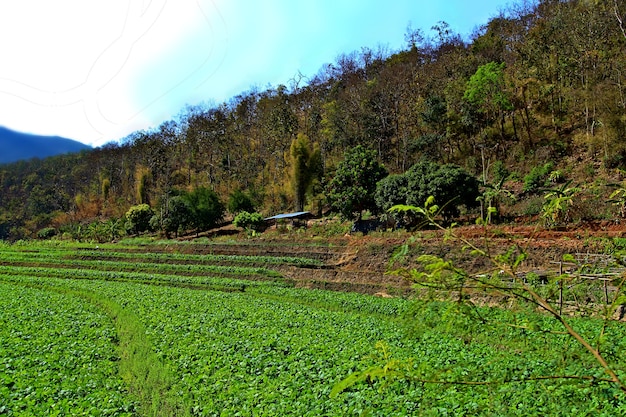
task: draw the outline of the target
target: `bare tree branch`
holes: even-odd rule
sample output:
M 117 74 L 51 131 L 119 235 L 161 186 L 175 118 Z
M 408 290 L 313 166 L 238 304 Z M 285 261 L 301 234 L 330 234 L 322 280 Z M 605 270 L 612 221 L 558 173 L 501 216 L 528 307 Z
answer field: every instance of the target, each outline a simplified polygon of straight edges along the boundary
M 626 29 L 624 26 L 624 19 L 621 15 L 619 11 L 618 4 L 618 0 L 614 0 L 614 12 L 618 22 L 623 35 L 626 39 Z

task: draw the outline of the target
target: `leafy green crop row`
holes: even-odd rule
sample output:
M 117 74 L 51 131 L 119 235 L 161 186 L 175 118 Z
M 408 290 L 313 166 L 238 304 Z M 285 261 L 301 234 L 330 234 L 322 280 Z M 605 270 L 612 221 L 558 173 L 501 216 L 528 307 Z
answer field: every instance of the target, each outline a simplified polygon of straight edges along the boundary
M 0 248 L 0 252 L 6 256 L 18 257 L 21 255 L 27 259 L 30 257 L 34 259 L 49 259 L 62 258 L 73 259 L 116 260 L 144 261 L 210 264 L 227 262 L 234 264 L 251 264 L 290 265 L 304 267 L 319 267 L 323 265 L 321 261 L 307 258 L 284 256 L 229 255 L 215 254 L 194 254 L 159 252 L 149 252 L 149 248 L 141 247 L 125 247 L 126 251 L 121 251 L 119 247 L 108 247 L 104 245 L 96 249 L 95 245 L 76 247 L 60 245 L 49 247 L 38 242 L 28 245 L 24 244 L 12 245 L 3 244 Z
M 0 276 L 5 276 L 14 277 L 24 275 L 34 277 L 39 277 L 41 282 L 45 282 L 49 278 L 57 278 L 81 280 L 129 281 L 134 281 L 144 283 L 177 285 L 184 284 L 189 284 L 220 288 L 230 288 L 240 290 L 250 287 L 275 286 L 285 286 L 289 284 L 283 282 L 269 281 L 257 281 L 242 279 L 236 279 L 220 277 L 154 274 L 150 273 L 83 269 L 39 267 L 7 266 L 0 266 Z
M 380 298 L 361 294 L 315 290 L 300 288 L 288 288 L 275 286 L 271 287 L 266 286 L 261 288 L 251 288 L 250 291 L 257 293 L 260 297 L 272 299 L 281 302 L 285 302 L 301 304 L 309 307 L 336 311 L 356 313 L 367 315 L 381 315 L 393 318 L 402 317 L 406 312 L 410 304 L 407 300 L 399 298 Z
M 135 416 L 133 400 L 129 397 L 118 373 L 118 359 L 115 347 L 117 336 L 111 322 L 103 313 L 73 297 L 35 289 L 9 285 L 0 281 L 0 416 L 84 416 Z
M 210 254 L 205 254 L 201 255 L 195 254 L 167 253 L 135 252 L 90 251 L 81 251 L 79 255 L 83 258 L 104 259 L 124 259 L 161 261 L 165 260 L 169 261 L 207 263 L 222 262 L 283 265 L 289 265 L 305 267 L 315 267 L 322 266 L 322 262 L 312 259 L 295 257 L 277 256 L 230 255 Z
M 130 338 L 119 320 L 131 321 L 151 359 L 139 364 L 132 387 L 141 386 L 141 371 L 153 364 L 156 373 L 167 370 L 167 377 L 154 395 L 176 400 L 177 408 L 192 416 L 271 415 L 318 416 L 318 415 L 374 415 L 374 416 L 453 415 L 528 416 L 527 415 L 626 415 L 625 396 L 605 379 L 592 357 L 562 331 L 552 319 L 522 308 L 516 311 L 482 308 L 462 312 L 459 305 L 290 288 L 286 283 L 193 275 L 214 272 L 243 276 L 267 271 L 265 268 L 211 266 L 211 262 L 224 262 L 210 256 L 125 251 L 112 248 L 76 250 L 68 247 L 0 246 L 0 337 L 11 327 L 13 317 L 22 305 L 35 310 L 29 317 L 31 334 L 38 325 L 57 330 L 40 332 L 41 343 L 47 347 L 91 340 L 80 332 L 81 340 L 74 339 L 76 328 L 102 329 L 99 342 L 109 346 L 118 339 L 121 347 Z M 575 329 L 591 341 L 598 335 L 605 357 L 621 369 L 626 369 L 626 329 L 618 321 L 605 325 L 591 318 L 572 319 Z M 90 404 L 99 405 L 100 415 L 123 415 L 147 408 L 134 404 L 119 381 L 105 383 L 105 387 Z M 14 415 L 28 414 L 31 408 L 50 401 L 47 390 L 33 406 L 28 392 L 21 390 L 13 397 L 18 405 L 11 412 Z M 59 382 L 37 369 L 30 377 L 29 384 L 56 386 Z M 17 384 L 5 378 L 0 364 L 0 398 Z M 1 350 L 0 359 L 18 361 L 22 351 Z M 98 414 L 79 405 L 62 415 Z M 34 364 L 46 362 L 44 348 L 32 352 Z M 75 318 L 57 320 L 56 311 L 77 311 Z M 104 307 L 104 301 L 132 314 L 132 319 Z M 112 316 L 119 334 L 116 334 L 98 307 Z M 110 377 L 116 367 L 104 361 L 101 371 Z M 49 415 L 53 413 L 39 408 L 32 408 L 31 415 Z M 93 294 L 81 299 L 61 294 Z M 352 383 L 341 385 L 349 375 L 355 375 Z M 262 264 L 260 257 L 246 257 Z M 98 314 L 98 320 L 82 311 Z M 98 360 L 85 367 L 100 366 Z M 94 358 L 116 358 L 108 354 Z M 98 381 L 107 379 L 93 373 Z M 180 287 L 191 286 L 202 291 Z
M 84 269 L 117 270 L 115 271 L 153 271 L 158 273 L 198 274 L 209 273 L 230 274 L 243 276 L 258 275 L 276 278 L 282 277 L 278 272 L 265 268 L 222 265 L 175 264 L 121 261 L 85 260 L 66 257 L 50 256 L 39 256 L 39 254 L 21 253 L 17 253 L 9 254 L 3 253 L 3 262 L 6 264 L 26 264 L 31 265 L 39 262 L 48 265 L 55 265 L 61 268 L 68 267 L 80 267 Z
M 65 280 L 49 278 L 46 285 L 90 291 L 132 310 L 141 320 L 158 358 L 176 376 L 170 389 L 180 395 L 191 415 L 215 416 L 220 415 L 359 415 L 365 411 L 378 416 L 434 415 L 620 415 L 626 412 L 623 395 L 601 380 L 602 373 L 577 345 L 564 335 L 551 332 L 557 329 L 549 319 L 527 312 L 511 312 L 485 308 L 480 310 L 484 319 L 513 324 L 502 327 L 481 324 L 458 312 L 454 304 L 438 303 L 414 304 L 408 301 L 379 299 L 360 295 L 273 288 L 251 293 L 230 293 L 90 280 Z M 386 381 L 365 381 L 333 398 L 329 396 L 333 386 L 351 373 L 392 359 L 410 364 L 410 375 L 431 379 L 432 383 L 409 378 Z M 601 325 L 593 320 L 582 319 L 575 324 L 584 332 L 595 333 Z M 548 377 L 572 374 L 586 375 L 599 378 L 597 383 Z M 390 357 L 380 358 L 373 347 L 381 340 L 386 341 Z M 615 326 L 607 329 L 616 340 L 626 340 L 623 328 Z M 542 331 L 533 332 L 523 327 L 528 319 L 538 324 Z M 613 359 L 622 361 L 619 353 L 626 345 L 616 344 Z M 20 282 L 40 282 L 42 278 L 15 277 Z M 368 306 L 394 304 L 395 312 Z M 485 385 L 471 385 L 476 380 L 487 381 Z M 572 366 L 571 357 L 582 359 Z

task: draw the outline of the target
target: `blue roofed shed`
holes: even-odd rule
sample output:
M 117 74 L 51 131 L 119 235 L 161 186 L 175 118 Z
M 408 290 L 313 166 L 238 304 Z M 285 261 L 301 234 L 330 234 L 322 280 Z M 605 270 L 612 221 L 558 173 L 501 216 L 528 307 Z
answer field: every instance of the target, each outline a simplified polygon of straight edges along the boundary
M 301 221 L 305 221 L 313 217 L 311 213 L 307 211 L 301 211 L 303 212 L 286 213 L 273 216 L 265 218 L 264 220 L 271 223 L 277 224 L 283 222 L 291 224 L 293 226 L 299 226 Z

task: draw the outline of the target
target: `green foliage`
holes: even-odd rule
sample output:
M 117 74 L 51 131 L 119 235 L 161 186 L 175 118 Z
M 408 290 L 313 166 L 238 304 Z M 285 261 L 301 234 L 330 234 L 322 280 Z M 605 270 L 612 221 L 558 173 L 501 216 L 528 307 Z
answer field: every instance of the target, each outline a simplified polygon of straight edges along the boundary
M 438 95 L 431 95 L 425 99 L 425 110 L 421 114 L 422 119 L 426 124 L 439 130 L 446 125 L 447 120 L 447 106 L 445 98 Z
M 620 167 L 625 159 L 622 139 L 626 133 L 623 114 L 620 68 L 625 66 L 623 36 L 618 29 L 614 2 L 549 2 L 530 2 L 522 12 L 513 8 L 485 23 L 469 42 L 465 42 L 445 24 L 435 24 L 433 43 L 413 32 L 410 49 L 388 54 L 366 48 L 353 54 L 341 54 L 337 62 L 325 67 L 310 85 L 302 86 L 298 76 L 290 90 L 284 86 L 240 94 L 225 103 L 198 106 L 184 110 L 176 121 L 167 121 L 153 129 L 132 133 L 118 144 L 110 144 L 92 152 L 3 165 L 0 175 L 0 236 L 11 239 L 33 236 L 42 228 L 73 222 L 87 224 L 97 218 L 122 214 L 132 202 L 148 203 L 178 187 L 185 190 L 201 186 L 213 188 L 223 199 L 233 189 L 262 190 L 263 198 L 254 199 L 258 206 L 240 208 L 250 212 L 286 208 L 294 202 L 298 210 L 313 193 L 317 208 L 322 206 L 315 180 L 305 187 L 312 165 L 308 159 L 318 145 L 320 166 L 333 167 L 344 153 L 359 145 L 376 149 L 379 162 L 395 173 L 403 172 L 422 157 L 473 169 L 482 156 L 488 162 L 501 159 L 503 169 L 520 170 L 524 162 L 542 165 L 552 159 L 555 165 L 565 166 L 573 153 L 580 154 L 582 167 L 567 173 L 568 177 L 594 174 L 608 178 L 610 170 L 597 170 L 598 161 L 605 160 L 605 168 Z M 534 177 L 525 184 L 528 193 L 545 186 L 545 178 Z M 495 184 L 505 175 L 495 174 L 488 180 Z M 581 200 L 587 212 L 593 200 Z M 345 217 L 355 217 L 361 208 L 357 207 Z M 311 138 L 307 149 L 303 135 Z
M 619 215 L 622 218 L 626 218 L 626 189 L 623 185 L 618 188 L 611 193 L 609 197 L 609 202 L 613 205 L 618 209 Z
M 408 179 L 406 175 L 395 175 L 390 175 L 383 179 L 377 184 L 375 196 L 376 204 L 381 211 L 388 213 L 395 222 L 397 226 L 409 226 L 413 225 L 416 219 L 412 212 L 405 212 L 401 213 L 388 211 L 391 207 L 405 203 L 407 198 L 408 190 Z
M 159 214 L 154 214 L 151 218 L 149 222 L 150 229 L 154 231 L 159 231 L 163 230 L 163 220 Z
M 337 218 L 328 218 L 321 222 L 314 222 L 311 226 L 307 228 L 313 236 L 318 236 L 327 238 L 332 237 L 340 236 L 344 236 L 350 232 L 354 224 L 353 222 L 347 221 L 341 221 Z
M 429 36 L 413 33 L 410 49 L 388 53 L 362 48 L 358 53 L 342 54 L 304 86 L 298 75 L 290 89 L 282 86 L 241 93 L 225 102 L 186 108 L 175 121 L 167 121 L 155 128 L 131 133 L 128 137 L 90 152 L 2 165 L 0 172 L 0 236 L 13 240 L 35 235 L 42 228 L 73 222 L 87 224 L 98 218 L 121 215 L 134 202 L 151 203 L 175 188 L 211 187 L 224 199 L 233 189 L 260 190 L 264 198 L 255 198 L 256 207 L 243 207 L 247 212 L 285 209 L 295 202 L 298 209 L 313 194 L 317 208 L 323 206 L 315 180 L 305 188 L 311 165 L 301 138 L 309 136 L 308 155 L 319 147 L 320 166 L 333 168 L 345 153 L 358 145 L 376 149 L 378 161 L 392 173 L 402 173 L 423 156 L 439 163 L 453 163 L 473 171 L 481 158 L 487 163 L 501 159 L 503 171 L 485 179 L 496 184 L 506 170 L 521 170 L 529 163 L 542 166 L 551 159 L 557 167 L 579 166 L 564 173 L 582 183 L 585 176 L 610 177 L 626 160 L 622 138 L 626 136 L 626 121 L 623 116 L 622 69 L 626 64 L 623 36 L 618 26 L 614 1 L 534 1 L 519 10 L 511 8 L 481 25 L 481 30 L 466 43 L 444 23 L 435 24 L 433 42 L 425 41 Z M 535 193 L 550 179 L 538 174 L 526 182 L 526 191 Z M 593 211 L 594 200 L 580 200 L 581 210 Z M 352 214 L 345 208 L 346 217 L 354 217 L 362 209 L 356 205 Z M 348 197 L 334 206 L 349 207 Z M 574 164 L 569 160 L 575 153 L 581 160 Z M 606 170 L 597 170 L 601 160 Z
M 560 183 L 564 182 L 565 178 L 564 174 L 559 170 L 554 170 L 549 173 L 548 180 L 551 183 Z
M 564 332 L 560 322 L 536 311 L 536 305 L 517 304 L 515 309 L 491 308 L 473 305 L 471 297 L 453 297 L 451 302 L 441 302 L 441 292 L 436 286 L 431 299 L 386 299 L 357 294 L 292 288 L 275 273 L 261 280 L 271 270 L 256 265 L 300 265 L 278 257 L 184 254 L 167 246 L 134 246 L 81 244 L 51 241 L 0 245 L 0 309 L 11 316 L 11 325 L 0 326 L 0 340 L 10 341 L 10 349 L 0 348 L 0 410 L 6 414 L 47 414 L 52 404 L 66 415 L 201 415 L 246 413 L 264 415 L 369 415 L 384 416 L 431 415 L 587 415 L 610 416 L 626 412 L 626 397 L 582 346 Z M 626 365 L 621 353 L 626 347 L 626 335 L 622 325 L 589 317 L 566 319 L 576 330 L 595 341 L 612 366 L 623 369 Z M 473 276 L 455 268 L 451 261 L 428 255 L 420 258 L 423 284 L 435 286 L 442 280 L 466 296 L 476 289 L 484 298 L 483 288 L 471 288 Z M 497 258 L 506 265 L 519 266 L 526 255 L 514 246 Z M 484 285 L 502 284 L 502 273 L 478 277 Z M 438 212 L 431 199 L 421 209 L 426 217 Z M 542 289 L 541 279 L 532 288 Z M 242 261 L 255 266 L 239 266 Z
M 532 169 L 528 175 L 524 176 L 524 183 L 523 192 L 528 193 L 533 193 L 539 190 L 540 188 L 545 186 L 550 173 L 552 172 L 554 166 L 554 162 L 548 162 L 541 166 L 537 166 Z
M 126 221 L 126 230 L 130 233 L 138 234 L 146 231 L 150 230 L 150 220 L 154 214 L 152 208 L 147 204 L 139 204 L 129 208 L 125 215 Z
M 554 226 L 569 222 L 569 207 L 573 204 L 575 196 L 581 191 L 578 187 L 569 187 L 571 180 L 570 180 L 559 187 L 548 191 L 545 196 L 545 201 L 542 210 L 542 215 L 548 226 Z
M 423 295 L 439 299 L 444 295 L 456 300 L 460 312 L 465 313 L 472 322 L 488 323 L 487 319 L 478 309 L 473 299 L 476 294 L 489 295 L 497 299 L 505 298 L 509 304 L 514 302 L 515 307 L 530 312 L 540 309 L 547 313 L 546 318 L 553 320 L 552 325 L 562 330 L 556 330 L 545 323 L 527 319 L 521 322 L 495 324 L 515 327 L 529 333 L 550 332 L 566 335 L 571 343 L 587 353 L 587 358 L 591 359 L 596 369 L 590 376 L 581 356 L 564 358 L 568 372 L 577 368 L 575 375 L 562 375 L 546 376 L 545 379 L 576 379 L 580 381 L 601 379 L 613 392 L 626 393 L 626 384 L 623 378 L 623 365 L 612 352 L 621 340 L 609 340 L 608 329 L 613 327 L 615 313 L 626 300 L 623 291 L 624 279 L 614 280 L 615 287 L 610 296 L 606 284 L 603 295 L 600 288 L 582 275 L 586 270 L 586 265 L 580 265 L 577 273 L 545 277 L 530 273 L 520 278 L 518 270 L 527 257 L 526 252 L 516 244 L 503 253 L 494 255 L 490 251 L 490 242 L 486 241 L 481 249 L 477 244 L 455 234 L 453 227 L 445 229 L 436 222 L 437 207 L 429 200 L 423 207 L 399 207 L 395 210 L 415 210 L 422 214 L 431 225 L 446 231 L 446 238 L 464 246 L 465 250 L 489 263 L 484 273 L 472 274 L 455 266 L 453 262 L 433 255 L 426 254 L 419 257 L 420 267 L 409 269 L 404 267 L 392 272 L 413 280 L 419 287 L 424 289 Z M 576 313 L 587 316 L 596 315 L 601 317 L 592 333 L 563 313 L 564 301 L 568 296 L 576 307 Z M 569 182 L 558 189 L 550 192 L 551 198 L 566 204 L 578 190 L 568 187 Z M 505 376 L 499 383 L 510 381 L 510 376 Z M 493 383 L 474 381 L 471 385 Z M 417 380 L 424 382 L 424 378 L 418 375 Z M 429 382 L 436 378 L 427 375 Z M 519 380 L 530 380 L 532 377 L 524 377 Z M 572 256 L 563 258 L 572 261 Z
M 188 199 L 182 196 L 175 196 L 168 199 L 167 210 L 161 220 L 163 229 L 169 236 L 169 233 L 175 233 L 176 237 L 180 233 L 184 231 L 193 224 L 194 218 L 193 209 Z
M 503 63 L 490 62 L 479 67 L 474 75 L 471 76 L 464 94 L 464 98 L 474 105 L 486 112 L 492 112 L 502 110 L 511 111 L 513 107 L 505 92 L 504 72 L 505 64 Z
M 103 230 L 106 237 L 106 240 L 111 242 L 116 240 L 122 236 L 123 228 L 123 223 L 122 219 L 111 218 L 103 222 Z
M 42 229 L 37 232 L 37 237 L 40 239 L 49 239 L 53 237 L 57 234 L 57 230 L 55 228 L 51 227 L 47 227 Z
M 418 217 L 424 221 L 428 222 L 431 219 L 437 216 L 441 211 L 439 206 L 435 204 L 434 196 L 429 196 L 421 207 L 417 206 L 400 204 L 392 207 L 387 211 L 396 217 L 401 216 L 413 218 Z M 408 246 L 403 245 L 402 249 L 392 258 L 392 263 L 398 260 L 393 258 L 400 258 L 408 253 Z
M 93 242 L 102 242 L 106 241 L 104 234 L 104 229 L 102 223 L 98 221 L 94 221 L 89 224 L 84 230 L 82 238 L 86 239 Z
M 381 209 L 386 210 L 395 205 L 402 204 L 417 206 L 421 206 L 432 196 L 438 203 L 443 204 L 441 213 L 445 216 L 450 217 L 459 216 L 459 206 L 463 205 L 469 209 L 477 205 L 476 199 L 480 195 L 478 189 L 478 181 L 461 168 L 451 164 L 441 165 L 428 161 L 423 161 L 414 165 L 404 175 L 391 176 L 378 184 L 376 195 L 376 201 Z
M 205 187 L 198 187 L 192 191 L 183 195 L 183 198 L 188 202 L 191 213 L 191 217 L 189 224 L 197 230 L 202 231 L 210 229 L 217 226 L 223 219 L 225 211 L 225 207 L 215 192 Z
M 476 207 L 476 199 L 479 194 L 478 189 L 478 181 L 459 166 L 448 164 L 434 167 L 434 166 L 412 168 L 408 171 L 409 181 L 409 194 L 407 200 L 407 204 L 420 204 L 426 201 L 427 197 L 432 196 L 442 205 L 442 214 L 454 217 L 458 215 L 458 208 L 461 204 L 468 208 Z
M 124 227 L 129 227 L 129 221 L 125 226 L 123 220 L 123 219 L 110 218 L 110 219 L 102 221 L 97 220 L 92 222 L 87 225 L 79 225 L 77 228 L 70 231 L 72 238 L 81 241 L 87 241 L 103 243 L 106 242 L 112 242 L 121 237 L 124 233 Z M 151 223 L 148 230 L 154 230 Z
M 23 247 L 10 246 L 6 248 L 1 248 L 4 255 L 20 262 L 31 257 L 43 263 L 55 263 L 55 259 L 63 258 L 61 262 L 67 266 L 71 266 L 74 261 L 82 259 L 93 260 L 96 265 L 98 261 L 102 261 L 139 262 L 147 264 L 166 264 L 170 262 L 185 264 L 192 264 L 207 263 L 211 265 L 216 263 L 259 264 L 286 265 L 304 267 L 319 267 L 323 264 L 317 260 L 299 257 L 256 255 L 229 255 L 207 254 L 200 255 L 183 253 L 170 253 L 150 252 L 155 247 L 149 246 L 142 251 L 136 251 L 137 247 L 143 247 L 152 243 L 143 239 L 128 240 L 130 247 L 119 247 L 118 243 L 103 251 L 106 245 L 102 245 L 97 251 L 91 244 L 81 244 L 76 252 L 71 251 L 76 248 L 70 244 L 63 245 L 58 241 L 59 247 L 36 247 L 29 243 Z M 21 251 L 28 250 L 31 246 L 43 250 L 35 254 Z M 122 251 L 128 248 L 132 251 Z M 168 245 L 172 243 L 168 241 Z
M 387 171 L 377 160 L 376 152 L 359 145 L 345 153 L 344 159 L 339 165 L 327 189 L 327 196 L 332 206 L 336 210 L 346 219 L 352 220 L 360 218 L 364 210 L 376 211 L 375 191 L 378 182 L 387 176 Z
M 394 175 L 390 175 L 383 179 L 377 184 L 375 196 L 375 200 L 377 205 L 381 210 L 386 211 L 395 205 L 406 203 L 408 192 L 407 188 L 408 186 L 408 176 L 395 174 Z
M 265 222 L 263 216 L 259 213 L 251 213 L 244 211 L 242 211 L 234 218 L 233 223 L 235 226 L 246 230 L 253 231 L 257 232 L 262 230 L 265 226 Z
M 110 319 L 102 311 L 74 296 L 15 285 L 0 282 L 0 321 L 10 316 L 10 324 L 0 326 L 0 361 L 2 368 L 0 375 L 0 415 L 10 416 L 25 415 L 39 416 L 48 415 L 77 416 L 81 415 L 128 416 L 136 415 L 137 401 L 130 396 L 118 370 L 117 334 Z
M 173 195 L 167 198 L 163 203 L 161 214 L 153 216 L 150 221 L 150 225 L 153 230 L 163 230 L 168 237 L 172 232 L 177 236 L 193 227 L 197 231 L 204 231 L 217 226 L 224 218 L 225 208 L 216 192 L 205 187 L 199 187 L 190 192 L 182 192 L 174 190 Z
M 373 366 L 365 370 L 353 373 L 346 378 L 335 385 L 330 393 L 330 398 L 334 398 L 349 388 L 359 383 L 367 382 L 368 384 L 372 385 L 378 381 L 385 383 L 379 388 L 382 392 L 388 383 L 396 379 L 405 379 L 412 368 L 412 361 L 404 361 L 393 358 L 389 350 L 389 346 L 384 342 L 380 341 L 375 344 L 376 351 L 381 357 L 377 360 L 381 363 Z
M 249 212 L 254 212 L 254 204 L 252 198 L 247 194 L 237 187 L 229 196 L 227 207 L 229 212 L 235 215 L 240 212 L 244 211 Z
M 500 213 L 499 209 L 502 200 L 507 199 L 513 201 L 516 199 L 515 195 L 510 191 L 504 188 L 503 184 L 506 178 L 504 176 L 495 184 L 483 184 L 484 191 L 481 196 L 476 199 L 481 202 L 486 213 L 484 213 L 484 219 L 487 224 L 491 223 L 494 217 L 498 217 Z

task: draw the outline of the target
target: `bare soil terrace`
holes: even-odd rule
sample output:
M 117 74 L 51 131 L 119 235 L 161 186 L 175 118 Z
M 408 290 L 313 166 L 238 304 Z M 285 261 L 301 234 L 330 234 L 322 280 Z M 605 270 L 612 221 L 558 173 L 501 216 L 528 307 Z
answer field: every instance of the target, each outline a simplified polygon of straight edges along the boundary
M 384 295 L 388 294 L 397 295 L 411 293 L 412 283 L 399 276 L 387 273 L 393 268 L 389 263 L 394 251 L 408 239 L 413 238 L 408 256 L 401 266 L 414 267 L 417 255 L 431 254 L 453 261 L 456 266 L 461 267 L 472 273 L 484 272 L 492 267 L 487 259 L 471 255 L 460 241 L 444 238 L 444 232 L 437 230 L 422 230 L 414 233 L 380 233 L 348 235 L 325 238 L 303 234 L 265 234 L 249 240 L 242 239 L 237 243 L 201 245 L 196 244 L 180 249 L 188 252 L 236 255 L 255 255 L 288 256 L 311 258 L 323 262 L 323 266 L 314 268 L 282 265 L 275 268 L 287 278 L 294 280 L 297 286 Z M 494 255 L 504 252 L 513 246 L 517 246 L 528 254 L 528 260 L 520 267 L 521 271 L 555 271 L 558 267 L 555 262 L 561 260 L 564 254 L 589 253 L 602 253 L 606 248 L 607 238 L 626 237 L 626 225 L 606 222 L 579 225 L 556 229 L 522 225 L 472 226 L 462 226 L 454 229 L 455 234 Z

